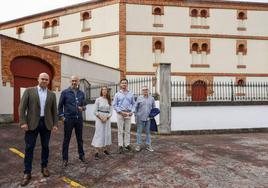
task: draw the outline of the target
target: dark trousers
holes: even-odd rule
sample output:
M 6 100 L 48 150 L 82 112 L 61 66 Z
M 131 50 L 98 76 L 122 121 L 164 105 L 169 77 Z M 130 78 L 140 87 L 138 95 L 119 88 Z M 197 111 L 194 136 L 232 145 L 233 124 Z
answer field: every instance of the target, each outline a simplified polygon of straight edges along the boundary
M 42 147 L 41 156 L 41 166 L 42 168 L 47 167 L 49 154 L 49 141 L 50 139 L 51 131 L 47 129 L 45 123 L 44 118 L 41 118 L 38 126 L 35 130 L 29 130 L 25 132 L 25 141 L 26 147 L 25 147 L 24 170 L 24 174 L 30 174 L 32 169 L 32 165 L 34 150 L 36 142 L 36 140 L 38 136 L 39 133 L 40 135 L 41 143 Z
M 76 137 L 78 148 L 79 157 L 80 159 L 84 156 L 83 143 L 82 135 L 83 131 L 83 120 L 81 119 L 65 119 L 64 124 L 64 139 L 63 143 L 62 154 L 63 160 L 67 160 L 68 162 L 68 155 L 69 145 L 72 133 L 73 127 L 75 130 Z

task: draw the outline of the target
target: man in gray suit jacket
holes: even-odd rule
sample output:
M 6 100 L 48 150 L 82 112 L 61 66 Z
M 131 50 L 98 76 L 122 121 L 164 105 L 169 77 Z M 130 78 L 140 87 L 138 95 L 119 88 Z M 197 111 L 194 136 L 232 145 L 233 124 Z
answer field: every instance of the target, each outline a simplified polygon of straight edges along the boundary
M 20 186 L 26 186 L 30 181 L 31 177 L 33 154 L 35 145 L 38 134 L 40 134 L 41 143 L 42 147 L 41 158 L 41 171 L 44 177 L 49 177 L 49 172 L 47 167 L 49 154 L 49 143 L 51 132 L 51 130 L 56 131 L 58 122 L 56 96 L 53 92 L 48 90 L 47 87 L 49 83 L 49 75 L 46 73 L 41 73 L 38 78 L 38 86 L 26 89 L 21 100 L 19 108 L 20 122 L 20 126 L 25 132 L 25 147 L 24 170 L 24 175 Z

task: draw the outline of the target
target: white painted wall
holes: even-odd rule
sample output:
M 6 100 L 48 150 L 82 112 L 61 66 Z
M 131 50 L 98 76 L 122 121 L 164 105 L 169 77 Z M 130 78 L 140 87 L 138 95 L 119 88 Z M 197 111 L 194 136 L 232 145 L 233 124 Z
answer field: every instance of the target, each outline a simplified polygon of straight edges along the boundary
M 82 22 L 80 19 L 80 12 L 59 17 L 58 37 L 49 38 L 43 39 L 44 35 L 43 22 L 41 21 L 35 22 L 28 24 L 24 25 L 24 31 L 23 35 L 22 40 L 35 44 L 39 45 L 58 41 L 74 39 L 91 35 L 95 35 L 104 33 L 115 32 L 119 30 L 119 4 L 111 5 L 94 9 L 91 11 L 92 18 L 90 21 L 90 25 L 91 31 L 81 32 L 82 26 Z M 0 33 L 17 39 L 16 28 L 11 28 L 9 29 L 5 29 L 0 31 Z
M 94 104 L 88 104 L 86 110 L 86 115 L 85 120 L 88 121 L 94 121 L 96 120 L 96 116 L 94 114 Z M 113 110 L 112 117 L 111 116 L 111 121 L 112 123 L 116 123 L 117 121 L 117 114 L 115 110 Z M 131 123 L 135 124 L 135 117 L 133 114 L 131 121 Z M 157 124 L 159 124 L 159 116 L 158 114 L 155 118 Z M 158 107 L 159 109 L 159 101 L 155 101 L 157 109 Z
M 14 90 L 13 92 L 13 87 L 10 87 L 10 85 L 8 82 L 6 86 L 2 86 L 2 76 L 0 80 L 1 81 L 0 88 L 0 95 L 1 93 L 0 102 L 0 115 L 3 114 L 13 114 L 13 105 L 14 101 L 13 98 Z
M 70 56 L 64 55 L 62 55 L 61 64 L 62 79 L 61 88 L 63 89 L 69 86 L 69 80 L 70 76 L 75 75 L 79 75 L 80 79 L 84 78 L 88 80 L 89 82 L 93 84 L 108 83 L 117 83 L 120 79 L 120 71 L 115 69 L 111 69 L 111 68 L 100 65 L 82 60 L 83 59 L 78 59 Z
M 100 64 L 105 65 L 110 67 L 119 68 L 119 40 L 118 35 L 114 35 L 116 36 L 111 36 L 107 37 L 92 39 L 91 42 L 91 54 L 87 60 L 94 61 L 92 62 L 97 62 Z M 76 42 L 75 42 L 63 44 L 60 45 L 60 52 L 74 56 L 81 58 L 82 58 L 80 54 L 80 41 Z
M 191 68 L 192 60 L 192 55 L 190 54 L 189 39 L 188 37 L 165 37 L 165 52 L 161 56 L 161 62 L 170 62 L 172 72 L 192 72 L 221 73 L 268 73 L 268 42 L 263 40 L 247 40 L 247 55 L 244 56 L 244 64 L 248 67 L 245 69 L 237 69 L 238 61 L 236 53 L 236 39 L 224 39 L 212 38 L 210 41 L 210 54 L 207 55 L 207 63 L 211 66 L 208 68 Z M 156 69 L 152 66 L 155 61 L 154 58 L 154 54 L 152 51 L 152 36 L 131 36 L 127 36 L 127 70 L 130 71 L 152 72 Z
M 267 116 L 268 112 L 268 106 L 197 106 L 193 107 L 187 106 L 189 107 L 171 107 L 171 130 L 174 131 L 197 130 L 225 129 L 231 129 L 254 128 L 268 128 L 268 120 Z
M 153 27 L 154 19 L 154 15 L 152 15 L 152 5 L 141 5 L 127 4 L 127 31 L 155 32 L 185 33 L 201 33 L 208 34 L 239 35 L 268 36 L 268 25 L 264 23 L 266 23 L 266 19 L 268 16 L 268 11 L 247 11 L 247 16 L 246 25 L 247 31 L 237 31 L 238 22 L 237 17 L 237 9 L 216 9 L 210 8 L 209 11 L 210 17 L 207 18 L 207 25 L 211 28 L 207 29 L 191 29 L 191 18 L 189 15 L 189 7 L 184 7 L 164 6 L 164 15 L 161 16 L 162 23 L 165 27 L 159 28 Z

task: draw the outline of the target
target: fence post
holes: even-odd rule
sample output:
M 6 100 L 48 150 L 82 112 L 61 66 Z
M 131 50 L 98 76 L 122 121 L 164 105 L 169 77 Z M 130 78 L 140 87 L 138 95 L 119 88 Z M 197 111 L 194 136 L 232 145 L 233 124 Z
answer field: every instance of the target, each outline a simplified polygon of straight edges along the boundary
M 170 133 L 171 131 L 171 75 L 170 77 L 171 69 L 171 64 L 169 63 L 159 63 L 158 67 L 157 68 L 157 92 L 160 96 L 159 100 L 160 114 L 159 121 L 160 119 L 159 132 L 160 133 Z

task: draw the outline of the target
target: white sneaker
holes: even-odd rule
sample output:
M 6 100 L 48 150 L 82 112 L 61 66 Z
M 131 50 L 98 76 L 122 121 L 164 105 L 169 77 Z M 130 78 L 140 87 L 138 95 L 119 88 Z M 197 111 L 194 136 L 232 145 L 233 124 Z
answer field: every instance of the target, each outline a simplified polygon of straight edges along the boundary
M 137 145 L 135 149 L 136 151 L 140 151 L 141 149 L 139 145 Z
M 148 145 L 146 149 L 151 152 L 153 152 L 154 151 L 151 145 Z

